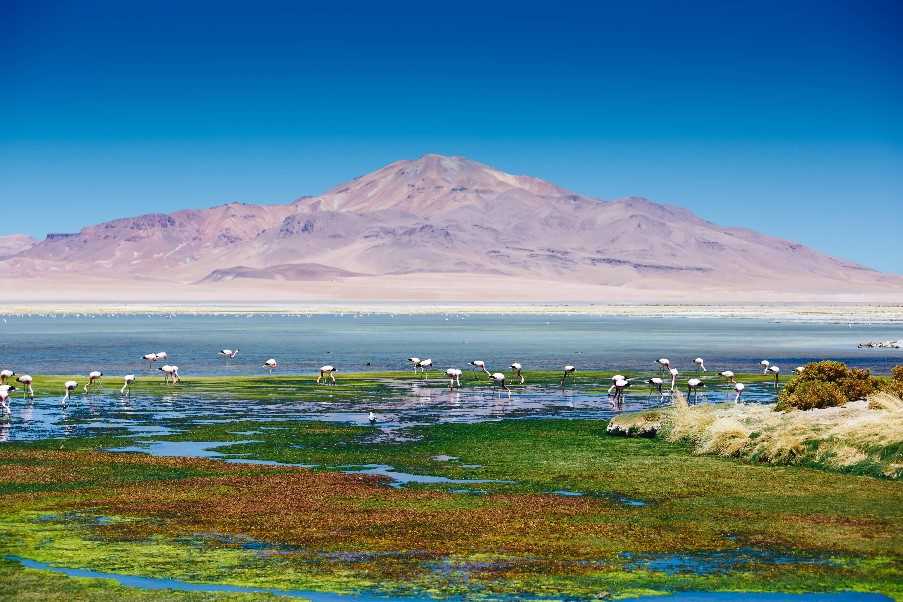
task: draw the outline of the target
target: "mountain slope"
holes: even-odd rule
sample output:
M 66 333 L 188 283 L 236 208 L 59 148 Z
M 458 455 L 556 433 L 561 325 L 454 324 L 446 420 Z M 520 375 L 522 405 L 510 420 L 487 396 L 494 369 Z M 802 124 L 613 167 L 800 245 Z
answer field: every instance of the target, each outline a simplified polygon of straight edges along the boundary
M 821 254 L 798 244 L 738 228 L 724 228 L 701 219 L 686 210 L 634 197 L 607 202 L 578 195 L 536 178 L 508 174 L 464 158 L 427 155 L 414 161 L 399 161 L 313 197 L 303 197 L 287 205 L 230 204 L 203 210 L 191 210 L 121 219 L 85 228 L 75 235 L 49 238 L 0 263 L 4 273 L 83 274 L 207 284 L 245 279 L 299 282 L 431 273 L 486 275 L 503 288 L 506 277 L 659 290 L 779 290 L 824 291 L 900 287 L 903 279 Z
M 14 235 L 0 236 L 0 260 L 11 257 L 29 249 L 36 244 L 36 240 L 24 234 L 12 234 Z

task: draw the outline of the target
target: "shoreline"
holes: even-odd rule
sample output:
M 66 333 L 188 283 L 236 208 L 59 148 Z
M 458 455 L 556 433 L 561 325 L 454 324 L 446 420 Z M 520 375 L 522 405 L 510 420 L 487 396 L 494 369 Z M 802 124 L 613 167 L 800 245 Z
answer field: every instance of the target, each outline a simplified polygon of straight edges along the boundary
M 429 303 L 373 302 L 351 303 L 346 302 L 260 303 L 117 303 L 95 302 L 51 303 L 41 302 L 29 303 L 0 303 L 0 316 L 12 316 L 147 315 L 273 315 L 296 316 L 321 315 L 355 316 L 372 315 L 499 315 L 576 316 L 639 318 L 742 319 L 796 322 L 868 324 L 903 323 L 903 304 L 881 303 L 796 303 L 684 304 L 676 303 L 622 304 L 558 303 Z

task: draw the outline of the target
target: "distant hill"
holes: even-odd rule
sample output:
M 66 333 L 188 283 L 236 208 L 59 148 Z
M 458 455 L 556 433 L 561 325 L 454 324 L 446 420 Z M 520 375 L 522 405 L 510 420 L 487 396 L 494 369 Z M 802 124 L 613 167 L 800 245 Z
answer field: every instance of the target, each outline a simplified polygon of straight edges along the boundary
M 424 274 L 449 274 L 446 286 L 454 287 L 455 275 L 481 276 L 487 300 L 496 297 L 494 289 L 504 290 L 507 279 L 549 283 L 549 298 L 558 298 L 554 282 L 645 290 L 654 298 L 656 291 L 808 291 L 822 293 L 903 287 L 903 279 L 820 253 L 802 245 L 740 228 L 726 228 L 704 220 L 685 209 L 636 197 L 607 201 L 586 197 L 533 177 L 512 175 L 461 157 L 427 155 L 415 160 L 398 161 L 320 194 L 282 205 L 229 204 L 207 209 L 124 218 L 87 227 L 69 236 L 57 235 L 35 244 L 17 238 L 19 246 L 0 237 L 0 274 L 64 277 L 84 275 L 94 279 L 159 281 L 188 286 L 215 286 L 223 281 L 303 283 Z

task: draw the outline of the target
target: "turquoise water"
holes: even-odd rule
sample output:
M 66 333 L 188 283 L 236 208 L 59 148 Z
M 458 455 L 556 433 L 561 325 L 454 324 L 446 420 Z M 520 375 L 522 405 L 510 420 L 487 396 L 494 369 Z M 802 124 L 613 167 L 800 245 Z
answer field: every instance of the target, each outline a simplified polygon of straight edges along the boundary
M 567 363 L 584 369 L 648 370 L 659 357 L 669 357 L 682 372 L 691 371 L 693 357 L 704 356 L 709 370 L 751 371 L 764 357 L 788 369 L 807 361 L 830 358 L 884 372 L 897 363 L 903 363 L 903 349 L 856 349 L 861 341 L 903 338 L 903 326 L 882 324 L 817 324 L 741 319 L 636 318 L 569 315 L 327 315 L 301 316 L 236 314 L 153 316 L 127 315 L 91 315 L 58 317 L 9 315 L 0 319 L 0 365 L 25 373 L 81 374 L 96 369 L 111 374 L 138 373 L 146 364 L 139 358 L 146 353 L 165 351 L 184 374 L 235 374 L 262 373 L 261 363 L 273 356 L 280 361 L 279 373 L 311 373 L 325 363 L 335 364 L 342 371 L 364 371 L 408 368 L 407 356 L 432 357 L 435 368 L 463 367 L 473 359 L 484 359 L 490 368 L 504 368 L 518 360 L 528 369 L 557 368 Z M 221 348 L 241 349 L 234 361 L 224 361 L 217 353 Z

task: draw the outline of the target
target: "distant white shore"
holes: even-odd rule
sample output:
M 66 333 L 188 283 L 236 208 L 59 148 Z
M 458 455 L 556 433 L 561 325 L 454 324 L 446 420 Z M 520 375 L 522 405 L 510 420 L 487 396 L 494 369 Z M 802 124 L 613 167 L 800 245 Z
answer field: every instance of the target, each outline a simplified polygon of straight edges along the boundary
M 698 318 L 755 319 L 773 321 L 864 324 L 875 323 L 903 323 L 903 304 L 865 304 L 859 303 L 837 304 L 786 303 L 764 304 L 649 304 L 525 303 L 435 303 L 431 304 L 394 302 L 382 303 L 334 303 L 324 302 L 256 304 L 242 303 L 109 303 L 95 302 L 39 303 L 0 303 L 0 316 L 49 315 L 216 315 L 243 314 L 312 315 L 423 315 L 468 314 L 579 315 L 612 317 L 663 318 Z

